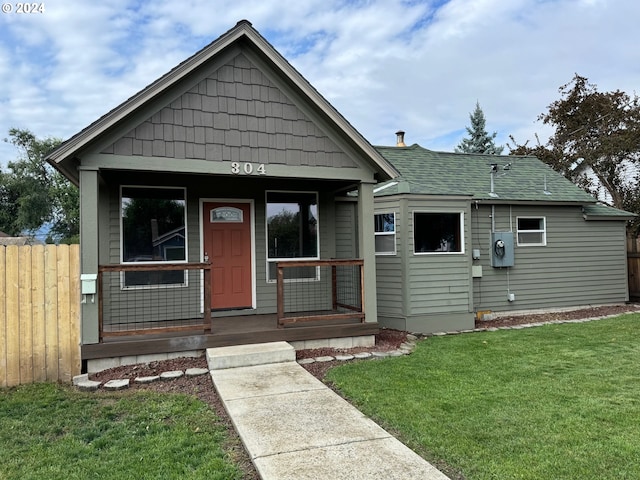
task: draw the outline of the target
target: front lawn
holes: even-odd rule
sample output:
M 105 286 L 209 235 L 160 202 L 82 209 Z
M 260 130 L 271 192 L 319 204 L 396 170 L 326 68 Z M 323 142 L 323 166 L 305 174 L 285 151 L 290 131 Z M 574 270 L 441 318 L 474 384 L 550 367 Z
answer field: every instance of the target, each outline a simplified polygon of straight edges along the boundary
M 623 479 L 640 478 L 640 315 L 636 314 L 581 324 L 549 325 L 535 328 L 428 338 L 420 342 L 412 356 L 348 364 L 331 370 L 327 377 L 347 398 L 428 460 L 452 473 L 459 472 L 465 479 Z
M 192 397 L 184 395 L 164 395 L 150 392 L 124 393 L 82 393 L 67 387 L 50 384 L 40 384 L 0 390 L 0 479 L 118 479 L 187 479 L 228 480 L 241 478 L 240 470 L 226 457 L 223 448 L 226 438 L 224 428 L 207 405 Z

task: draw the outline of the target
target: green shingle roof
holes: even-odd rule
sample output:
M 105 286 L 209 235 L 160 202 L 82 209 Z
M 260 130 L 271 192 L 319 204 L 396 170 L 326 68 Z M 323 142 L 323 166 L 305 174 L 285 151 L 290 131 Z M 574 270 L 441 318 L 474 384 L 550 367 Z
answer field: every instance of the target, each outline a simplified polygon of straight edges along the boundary
M 596 200 L 591 196 L 535 157 L 529 156 L 504 156 L 439 152 L 429 150 L 416 144 L 406 147 L 390 147 L 380 146 L 375 148 L 400 172 L 400 177 L 381 185 L 376 190 L 376 196 L 382 196 L 403 193 L 412 194 L 458 196 L 469 196 L 476 200 L 509 201 L 523 201 L 561 203 L 568 202 L 586 204 L 595 204 Z M 494 192 L 498 197 L 491 197 L 491 167 L 492 163 L 499 164 L 498 173 L 494 175 Z M 511 165 L 507 171 L 503 167 L 507 164 Z
M 629 219 L 635 217 L 636 214 L 604 205 L 596 204 L 590 204 L 583 207 L 585 219 L 605 220 L 609 219 L 612 220 Z

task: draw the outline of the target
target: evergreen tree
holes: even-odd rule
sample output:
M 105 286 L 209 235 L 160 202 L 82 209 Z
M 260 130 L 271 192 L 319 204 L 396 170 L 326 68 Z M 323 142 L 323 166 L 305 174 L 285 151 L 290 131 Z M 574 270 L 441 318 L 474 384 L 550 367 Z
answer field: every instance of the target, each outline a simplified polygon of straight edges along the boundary
M 474 112 L 470 114 L 471 127 L 465 127 L 470 138 L 464 138 L 455 149 L 455 153 L 470 153 L 491 154 L 500 155 L 505 146 L 496 146 L 494 140 L 497 135 L 497 131 L 490 135 L 486 132 L 486 122 L 484 114 L 478 101 Z

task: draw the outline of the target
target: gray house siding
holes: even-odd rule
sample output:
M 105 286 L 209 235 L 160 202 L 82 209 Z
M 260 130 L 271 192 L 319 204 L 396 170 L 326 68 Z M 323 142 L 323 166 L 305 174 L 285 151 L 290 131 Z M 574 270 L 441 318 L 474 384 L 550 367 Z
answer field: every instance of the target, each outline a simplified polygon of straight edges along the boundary
M 101 153 L 125 156 L 161 157 L 179 160 L 186 158 L 218 162 L 246 162 L 334 168 L 356 168 L 357 164 L 265 74 L 243 54 L 238 54 L 232 61 L 219 67 L 186 92 L 156 112 L 112 144 L 103 149 Z
M 472 224 L 474 228 L 473 248 L 481 249 L 481 259 L 473 263 L 482 266 L 482 277 L 473 280 L 475 310 L 509 311 L 602 304 L 628 301 L 626 277 L 619 274 L 626 269 L 625 221 L 584 221 L 581 206 L 557 206 L 537 207 L 515 206 L 495 206 L 495 228 L 499 231 L 516 231 L 517 216 L 545 217 L 546 223 L 546 246 L 514 246 L 514 266 L 509 268 L 491 268 L 490 250 L 491 208 L 487 205 L 473 211 Z M 515 295 L 515 301 L 511 302 L 506 298 L 508 290 Z
M 428 198 L 416 196 L 402 197 L 381 197 L 376 200 L 376 213 L 396 211 L 396 255 L 377 255 L 376 260 L 379 321 L 386 326 L 414 331 L 435 331 L 473 328 L 472 294 L 469 255 L 471 240 L 469 201 L 465 199 Z M 462 213 L 464 221 L 463 227 L 464 253 L 442 253 L 416 254 L 414 250 L 414 212 L 435 213 Z
M 390 197 L 376 199 L 375 206 L 375 214 L 395 212 L 396 232 L 396 255 L 376 255 L 376 278 L 378 313 L 379 322 L 388 327 L 406 329 L 406 302 L 407 293 L 405 287 L 405 278 L 403 266 L 406 249 L 406 235 L 401 225 L 406 225 L 405 214 L 406 210 L 406 202 L 396 197 Z
M 357 205 L 355 201 L 344 200 L 340 200 L 335 203 L 335 246 L 336 250 L 335 257 L 341 259 L 347 259 L 358 258 L 357 237 L 358 239 L 357 222 Z
M 415 196 L 407 198 L 407 254 L 410 258 L 407 268 L 407 282 L 409 293 L 409 309 L 407 317 L 408 328 L 414 331 L 441 331 L 473 328 L 472 291 L 470 275 L 470 250 L 471 246 L 470 211 L 468 199 L 433 198 L 429 200 Z M 416 254 L 414 250 L 414 212 L 435 213 L 461 213 L 463 218 L 464 253 L 440 253 Z

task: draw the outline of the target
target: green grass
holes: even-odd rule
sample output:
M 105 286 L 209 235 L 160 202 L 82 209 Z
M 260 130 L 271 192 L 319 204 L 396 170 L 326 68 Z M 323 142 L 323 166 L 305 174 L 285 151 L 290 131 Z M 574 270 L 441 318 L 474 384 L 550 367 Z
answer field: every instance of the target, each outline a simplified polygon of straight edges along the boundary
M 184 395 L 163 395 L 149 392 L 116 394 L 100 393 L 82 393 L 66 387 L 50 384 L 39 384 L 10 389 L 0 390 L 0 479 L 159 479 L 241 479 L 241 472 L 225 455 L 226 432 L 207 405 L 192 397 Z
M 406 357 L 354 363 L 331 370 L 327 377 L 347 398 L 428 460 L 470 479 L 640 479 L 640 315 L 627 315 L 619 318 L 580 324 L 549 325 L 536 328 L 429 338 L 421 341 L 413 354 Z

